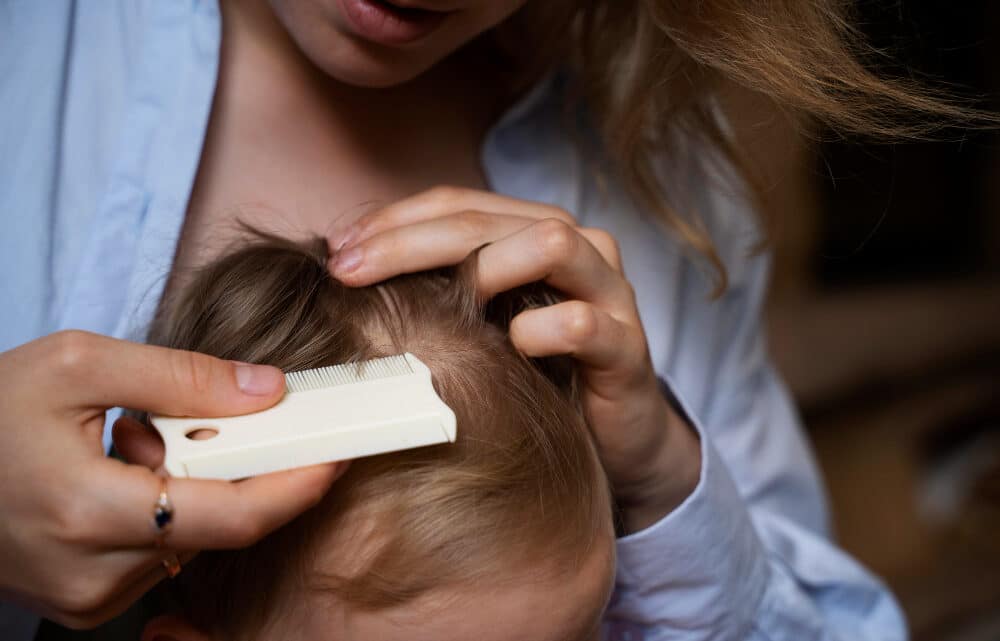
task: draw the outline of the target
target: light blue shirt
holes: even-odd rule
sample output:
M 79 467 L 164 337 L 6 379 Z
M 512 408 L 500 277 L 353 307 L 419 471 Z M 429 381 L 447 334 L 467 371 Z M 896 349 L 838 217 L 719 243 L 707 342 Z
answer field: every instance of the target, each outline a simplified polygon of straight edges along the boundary
M 906 639 L 905 625 L 894 601 L 881 584 L 830 541 L 824 497 L 813 460 L 787 392 L 769 364 L 760 321 L 767 278 L 767 257 L 748 253 L 756 237 L 748 206 L 731 179 L 704 160 L 712 154 L 677 139 L 662 172 L 677 209 L 697 212 L 708 224 L 733 282 L 721 300 L 711 300 L 708 272 L 614 184 L 597 186 L 591 167 L 560 127 L 559 81 L 549 78 L 512 108 L 488 134 L 481 157 L 492 188 L 501 193 L 562 206 L 586 224 L 611 230 L 622 244 L 626 272 L 635 286 L 654 364 L 689 414 L 702 439 L 702 475 L 696 490 L 679 508 L 654 526 L 619 540 L 616 590 L 604 623 L 604 637 L 618 641 L 753 639 L 803 641 L 822 639 L 852 641 Z M 79 328 L 121 337 L 141 338 L 160 297 L 173 257 L 202 148 L 219 65 L 220 15 L 213 0 L 87 0 L 69 1 L 0 0 L 0 275 L 0 352 L 59 329 Z M 15 628 L 0 619 L 0 638 L 17 639 Z

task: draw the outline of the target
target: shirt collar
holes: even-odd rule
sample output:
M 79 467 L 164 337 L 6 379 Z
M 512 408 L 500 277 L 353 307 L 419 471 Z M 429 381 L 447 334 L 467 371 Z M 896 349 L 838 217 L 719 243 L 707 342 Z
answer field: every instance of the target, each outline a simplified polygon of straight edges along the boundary
M 498 193 L 558 206 L 577 216 L 581 204 L 580 155 L 566 129 L 567 122 L 561 98 L 565 88 L 565 76 L 559 72 L 551 72 L 545 76 L 505 112 L 486 135 L 481 154 L 481 160 L 490 188 Z

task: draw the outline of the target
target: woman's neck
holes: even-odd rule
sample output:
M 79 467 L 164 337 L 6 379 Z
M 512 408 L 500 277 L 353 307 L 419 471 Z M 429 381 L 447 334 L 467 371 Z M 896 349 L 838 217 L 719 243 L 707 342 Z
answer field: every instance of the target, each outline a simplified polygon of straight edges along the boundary
M 354 216 L 441 183 L 485 189 L 486 182 L 479 158 L 483 138 L 505 105 L 483 89 L 491 86 L 470 50 L 462 51 L 411 82 L 388 89 L 364 89 L 339 83 L 317 69 L 302 53 L 263 0 L 223 0 L 223 34 L 219 77 L 202 155 L 175 262 L 173 281 L 182 273 L 212 259 L 238 238 L 238 220 L 270 232 L 291 236 L 324 234 L 339 216 Z
M 372 178 L 411 183 L 415 189 L 428 182 L 470 181 L 468 170 L 456 174 L 453 166 L 446 175 L 436 175 L 428 159 L 451 147 L 476 148 L 501 110 L 500 95 L 490 95 L 473 47 L 461 51 L 406 84 L 383 89 L 352 87 L 330 78 L 305 57 L 264 0 L 223 1 L 224 33 L 218 95 L 220 116 L 253 129 L 242 133 L 262 146 L 307 157 L 318 150 L 330 160 L 371 174 Z M 475 182 L 483 182 L 477 167 Z

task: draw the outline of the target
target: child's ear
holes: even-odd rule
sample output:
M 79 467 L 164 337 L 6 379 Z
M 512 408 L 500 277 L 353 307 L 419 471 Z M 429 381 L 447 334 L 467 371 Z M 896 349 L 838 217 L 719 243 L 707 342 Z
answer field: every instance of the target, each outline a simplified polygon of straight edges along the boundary
M 162 615 L 150 620 L 145 626 L 142 634 L 141 641 L 217 641 L 212 637 L 196 629 L 183 619 L 174 615 Z

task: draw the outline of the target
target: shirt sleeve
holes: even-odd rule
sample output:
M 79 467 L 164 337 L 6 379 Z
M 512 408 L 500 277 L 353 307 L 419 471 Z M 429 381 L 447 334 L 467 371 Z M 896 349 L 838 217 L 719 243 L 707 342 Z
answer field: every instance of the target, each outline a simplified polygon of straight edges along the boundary
M 717 313 L 727 316 L 726 347 L 706 366 L 709 376 L 698 376 L 713 386 L 712 400 L 698 408 L 687 405 L 679 383 L 667 377 L 667 384 L 701 440 L 702 470 L 696 490 L 675 510 L 653 526 L 618 540 L 616 588 L 605 616 L 604 638 L 610 641 L 711 640 L 795 640 L 894 641 L 908 638 L 904 619 L 892 596 L 880 582 L 828 539 L 824 496 L 813 459 L 788 394 L 768 360 L 759 318 L 767 281 L 767 257 L 757 255 L 742 266 L 744 278 L 716 304 Z
M 905 640 L 905 625 L 893 598 L 873 576 L 824 537 L 781 514 L 751 505 L 741 496 L 710 438 L 698 427 L 702 440 L 702 476 L 696 489 L 680 507 L 653 526 L 619 540 L 616 586 L 606 617 L 605 638 L 611 641 L 631 641 L 745 639 L 804 641 L 809 640 Z

